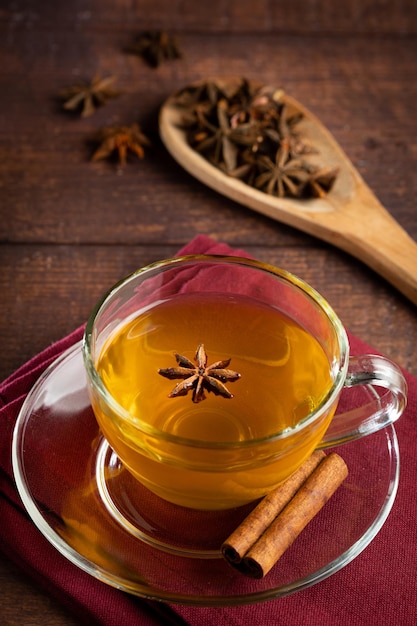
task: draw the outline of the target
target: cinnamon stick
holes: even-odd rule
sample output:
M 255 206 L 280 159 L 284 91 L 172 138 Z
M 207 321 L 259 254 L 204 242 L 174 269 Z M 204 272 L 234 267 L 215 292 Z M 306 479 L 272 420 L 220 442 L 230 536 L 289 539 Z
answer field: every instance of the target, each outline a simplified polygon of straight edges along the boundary
M 289 502 L 318 465 L 326 456 L 323 451 L 315 451 L 285 482 L 281 484 L 261 500 L 260 502 L 223 544 L 222 549 L 223 556 L 232 564 L 238 564 L 247 552 Z
M 258 537 L 241 559 L 238 568 L 245 574 L 254 578 L 260 578 L 264 577 L 307 525 L 321 509 L 341 484 L 348 474 L 347 466 L 341 457 L 335 453 L 331 453 L 320 460 L 318 464 L 283 509 L 277 514 L 275 518 Z M 228 559 L 228 551 L 223 551 L 224 557 Z M 236 564 L 235 560 L 230 563 Z M 229 543 L 228 539 L 225 544 Z

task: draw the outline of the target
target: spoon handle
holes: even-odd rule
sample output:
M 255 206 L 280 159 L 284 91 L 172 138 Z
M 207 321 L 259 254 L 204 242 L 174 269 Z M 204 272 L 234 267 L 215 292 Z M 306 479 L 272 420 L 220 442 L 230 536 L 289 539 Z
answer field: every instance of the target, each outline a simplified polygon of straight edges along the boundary
M 370 229 L 367 247 L 362 248 L 353 240 L 352 247 L 357 246 L 357 256 L 392 284 L 412 302 L 417 305 L 417 245 L 399 225 L 390 223 L 389 235 L 384 237 L 381 231 L 373 233 Z
M 417 305 L 417 244 L 381 204 L 368 187 L 364 184 L 357 192 L 353 201 L 337 208 L 334 214 L 328 215 L 327 234 L 324 238 L 361 260 L 391 283 L 413 303 Z M 337 214 L 337 220 L 332 224 L 332 218 Z
M 356 172 L 352 172 L 353 183 L 355 191 L 348 196 L 328 196 L 326 202 L 327 210 L 305 210 L 299 202 L 292 202 L 285 206 L 283 201 L 279 204 L 269 197 L 259 200 L 259 192 L 246 191 L 244 198 L 239 196 L 239 190 L 232 184 L 225 194 L 276 220 L 283 222 L 321 239 L 347 252 L 365 263 L 394 286 L 413 303 L 417 305 L 417 244 L 382 205 L 371 190 Z M 220 190 L 220 186 L 211 181 L 210 185 Z
M 417 244 L 383 206 L 357 173 L 353 172 L 355 192 L 348 197 L 327 197 L 327 210 L 302 209 L 302 203 L 293 201 L 288 203 L 266 196 L 260 200 L 260 192 L 246 188 L 243 194 L 241 181 L 231 181 L 226 188 L 222 182 L 220 173 L 214 172 L 205 180 L 205 173 L 200 171 L 197 176 L 209 185 L 233 199 L 265 215 L 315 236 L 345 251 L 362 261 L 387 280 L 412 302 L 417 305 Z

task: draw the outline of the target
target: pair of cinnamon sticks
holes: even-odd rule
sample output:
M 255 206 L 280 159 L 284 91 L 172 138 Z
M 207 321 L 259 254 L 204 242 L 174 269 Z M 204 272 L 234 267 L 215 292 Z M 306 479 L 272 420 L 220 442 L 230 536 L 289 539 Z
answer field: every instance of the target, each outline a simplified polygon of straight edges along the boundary
M 328 455 L 321 451 L 315 451 L 299 469 L 282 484 L 265 497 L 223 544 L 221 549 L 225 559 L 245 575 L 258 579 L 264 577 L 307 525 L 326 503 L 348 475 L 348 469 L 342 458 L 334 452 Z

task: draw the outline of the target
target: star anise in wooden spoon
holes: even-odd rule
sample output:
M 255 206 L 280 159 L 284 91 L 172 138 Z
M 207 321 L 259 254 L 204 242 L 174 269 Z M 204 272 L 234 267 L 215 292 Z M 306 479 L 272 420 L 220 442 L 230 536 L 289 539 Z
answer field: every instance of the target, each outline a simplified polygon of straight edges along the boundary
M 337 168 L 315 165 L 310 156 L 319 153 L 318 148 L 310 143 L 302 130 L 303 112 L 289 102 L 282 89 L 261 85 L 243 78 L 229 80 L 216 79 L 187 86 L 174 95 L 170 104 L 180 111 L 176 124 L 183 130 L 185 141 L 208 161 L 228 175 L 273 196 L 306 199 L 325 196 L 331 189 L 338 173 Z
M 277 151 L 274 162 L 269 156 L 263 155 L 258 158 L 258 164 L 262 172 L 255 180 L 255 186 L 260 189 L 264 189 L 268 194 L 275 195 L 282 197 L 286 196 L 299 197 L 305 185 L 309 178 L 309 172 L 300 160 L 292 158 L 290 154 L 288 140 L 284 139 Z
M 68 88 L 64 89 L 60 92 L 60 96 L 64 101 L 63 108 L 68 111 L 79 111 L 82 117 L 87 117 L 93 114 L 98 107 L 103 105 L 109 100 L 117 97 L 123 93 L 113 88 L 113 84 L 116 79 L 115 75 L 102 78 L 98 74 L 90 83 L 78 84 Z
M 330 167 L 326 168 L 319 168 L 311 173 L 306 183 L 304 191 L 309 196 L 324 198 L 332 187 L 339 172 L 339 167 Z
M 177 384 L 168 396 L 173 397 L 187 395 L 188 391 L 193 390 L 192 399 L 193 403 L 198 403 L 206 398 L 205 391 L 212 392 L 216 395 L 220 395 L 226 398 L 232 398 L 233 394 L 225 386 L 224 382 L 237 380 L 242 376 L 238 372 L 228 369 L 231 359 L 220 360 L 207 367 L 208 358 L 205 349 L 204 344 L 199 344 L 194 358 L 196 363 L 194 363 L 186 357 L 179 354 L 174 354 L 179 367 L 163 368 L 158 370 L 159 374 L 170 379 L 183 379 L 183 381 Z
M 151 143 L 147 136 L 142 132 L 141 127 L 135 123 L 130 126 L 112 126 L 102 129 L 98 137 L 100 144 L 98 148 L 92 156 L 93 161 L 101 160 L 116 154 L 121 165 L 125 165 L 129 151 L 140 159 L 143 159 L 145 154 L 144 147 L 149 147 Z

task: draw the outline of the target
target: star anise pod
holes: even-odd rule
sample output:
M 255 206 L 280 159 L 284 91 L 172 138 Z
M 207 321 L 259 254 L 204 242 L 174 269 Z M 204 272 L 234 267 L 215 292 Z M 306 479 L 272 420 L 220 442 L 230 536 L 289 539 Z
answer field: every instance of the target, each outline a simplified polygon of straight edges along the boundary
M 270 195 L 299 197 L 305 184 L 309 178 L 309 172 L 301 160 L 292 158 L 290 154 L 288 140 L 283 140 L 279 149 L 277 151 L 273 162 L 269 156 L 263 155 L 259 156 L 257 163 L 261 170 L 265 170 L 255 179 L 255 186 L 260 189 L 264 189 Z
M 177 59 L 181 58 L 181 53 L 177 44 L 176 38 L 163 31 L 151 30 L 141 33 L 133 43 L 126 51 L 138 55 L 144 59 L 146 63 L 152 67 L 156 68 L 165 60 Z
M 64 100 L 63 109 L 70 111 L 80 111 L 81 117 L 87 117 L 93 114 L 98 107 L 103 105 L 109 100 L 122 94 L 122 92 L 114 89 L 112 86 L 116 79 L 115 75 L 101 78 L 98 74 L 90 83 L 78 84 L 68 88 L 64 89 L 60 92 L 60 97 Z
M 197 103 L 209 103 L 211 107 L 215 107 L 219 99 L 224 97 L 221 84 L 215 80 L 210 80 L 194 85 L 189 85 L 179 90 L 176 94 L 174 99 L 176 105 L 185 107 L 192 106 Z
M 203 101 L 190 102 L 183 105 L 178 104 L 179 107 L 184 106 L 181 117 L 180 127 L 184 129 L 190 129 L 193 134 L 202 129 L 207 125 L 207 121 L 212 116 L 213 106 L 209 100 L 201 100 Z
M 311 196 L 321 198 L 325 197 L 332 187 L 337 177 L 340 168 L 329 168 L 320 169 L 320 168 L 315 169 L 309 176 L 305 186 L 304 191 L 309 197 Z
M 229 114 L 227 99 L 221 99 L 217 104 L 215 111 L 215 119 L 211 120 L 202 115 L 200 119 L 199 127 L 195 129 L 194 134 L 189 134 L 189 141 L 196 151 L 201 153 L 215 165 L 228 173 L 235 171 L 239 164 L 238 160 L 240 147 L 251 147 L 257 142 L 258 134 L 255 124 L 241 124 L 235 127 L 231 127 L 231 120 Z
M 238 148 L 231 138 L 234 131 L 230 127 L 230 123 L 227 114 L 227 105 L 226 100 L 222 99 L 217 103 L 217 122 L 215 125 L 207 120 L 202 121 L 203 128 L 194 135 L 194 146 L 197 151 L 205 154 L 217 166 L 223 162 L 225 163 L 226 169 L 235 169 L 237 162 L 237 154 Z
M 179 367 L 163 368 L 158 370 L 159 374 L 170 379 L 183 379 L 182 382 L 178 383 L 171 392 L 168 397 L 174 397 L 187 395 L 188 391 L 193 390 L 192 399 L 193 403 L 198 403 L 206 398 L 205 391 L 212 392 L 216 395 L 220 395 L 226 398 L 232 398 L 233 394 L 225 386 L 224 382 L 229 381 L 233 382 L 242 377 L 238 372 L 228 369 L 231 359 L 220 360 L 207 367 L 208 358 L 203 344 L 199 344 L 195 356 L 195 364 L 186 357 L 179 354 L 174 354 Z
M 121 165 L 125 165 L 128 152 L 135 154 L 138 158 L 143 159 L 145 154 L 144 150 L 144 146 L 148 147 L 152 144 L 149 139 L 144 135 L 139 125 L 135 123 L 130 126 L 123 126 L 119 127 L 113 126 L 102 129 L 99 136 L 100 145 L 93 155 L 91 160 L 96 161 L 107 158 L 115 153 Z
M 245 123 L 249 121 L 253 110 L 253 101 L 258 89 L 253 84 L 253 83 L 245 78 L 242 78 L 239 83 L 233 85 L 233 90 L 224 88 L 224 95 L 228 102 L 228 113 L 230 117 L 232 126 L 235 127 L 239 124 Z

